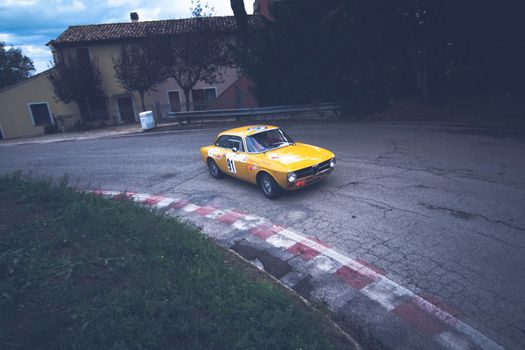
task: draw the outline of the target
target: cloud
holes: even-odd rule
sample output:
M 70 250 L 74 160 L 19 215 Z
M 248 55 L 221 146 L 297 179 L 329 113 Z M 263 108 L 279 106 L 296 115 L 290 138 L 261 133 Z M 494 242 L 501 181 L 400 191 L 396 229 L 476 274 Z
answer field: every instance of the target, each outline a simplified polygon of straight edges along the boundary
M 20 46 L 23 54 L 31 58 L 35 67 L 37 73 L 45 70 L 50 67 L 50 62 L 52 59 L 51 51 L 47 47 L 43 47 L 30 45 L 24 45 Z
M 13 40 L 13 35 L 12 35 L 8 33 L 0 33 L 0 42 L 5 42 L 7 44 Z
M 110 8 L 117 8 L 126 5 L 133 7 L 139 6 L 140 2 L 140 0 L 106 0 L 106 6 Z
M 24 53 L 24 54 L 29 55 L 41 57 L 46 57 L 49 55 L 50 51 L 47 47 L 41 47 L 29 45 L 22 45 L 20 47 Z
M 163 7 L 150 7 L 146 8 L 139 8 L 132 12 L 137 12 L 139 16 L 139 20 L 144 21 L 158 20 L 159 19 L 163 17 L 162 8 Z
M 0 8 L 19 7 L 26 7 L 36 5 L 34 4 L 38 3 L 38 0 L 4 0 L 2 6 L 1 4 Z
M 68 13 L 81 12 L 85 10 L 86 8 L 85 4 L 82 1 L 78 0 L 74 0 L 69 4 L 65 4 L 61 3 L 57 8 L 57 12 L 60 13 Z

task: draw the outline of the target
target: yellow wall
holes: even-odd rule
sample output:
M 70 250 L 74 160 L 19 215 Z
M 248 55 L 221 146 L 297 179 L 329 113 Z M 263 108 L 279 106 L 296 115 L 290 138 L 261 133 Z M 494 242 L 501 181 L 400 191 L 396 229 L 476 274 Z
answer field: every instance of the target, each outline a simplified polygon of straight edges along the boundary
M 146 103 L 153 103 L 157 102 L 164 106 L 169 106 L 168 91 L 179 91 L 179 96 L 182 104 L 185 102 L 184 94 L 181 88 L 173 78 L 169 78 L 155 89 L 157 91 L 150 91 L 146 97 Z M 240 78 L 237 70 L 232 68 L 227 68 L 222 70 L 220 82 L 213 84 L 209 84 L 203 81 L 199 81 L 193 88 L 196 89 L 208 88 L 212 87 L 216 89 L 216 97 L 218 97 Z M 192 103 L 192 97 L 190 92 L 190 100 Z
M 0 125 L 4 138 L 12 138 L 42 134 L 44 129 L 43 126 L 34 126 L 29 107 L 29 103 L 47 102 L 52 116 L 62 116 L 67 115 L 72 117 L 67 119 L 67 123 L 73 123 L 80 118 L 80 113 L 76 103 L 71 103 L 66 105 L 62 103 L 57 103 L 53 97 L 54 95 L 53 89 L 49 82 L 47 73 L 44 72 L 35 76 L 12 87 L 8 87 L 0 92 Z
M 56 116 L 65 115 L 71 115 L 70 124 L 80 119 L 80 112 L 76 103 L 64 104 L 56 102 L 53 97 L 54 93 L 46 74 L 46 71 L 16 86 L 0 91 L 0 125 L 4 138 L 9 138 L 34 135 L 43 133 L 43 126 L 34 127 L 28 104 L 35 102 L 48 102 L 51 114 Z M 137 93 L 129 95 L 114 77 L 113 58 L 118 57 L 121 44 L 96 44 L 83 46 L 89 49 L 90 58 L 97 61 L 103 80 L 102 86 L 109 99 L 108 103 L 109 123 L 116 124 L 121 123 L 118 106 L 117 98 L 123 96 L 131 96 L 135 113 L 135 119 L 139 121 L 138 114 L 142 111 L 140 98 Z M 162 114 L 166 114 L 169 109 L 168 90 L 180 90 L 181 103 L 184 101 L 182 90 L 172 77 L 156 87 L 156 91 L 151 91 L 145 95 L 146 106 L 150 107 L 157 102 L 162 108 Z M 239 79 L 238 71 L 232 68 L 228 68 L 223 71 L 221 82 L 211 85 L 199 81 L 194 88 L 215 87 L 217 98 Z M 76 48 L 59 49 L 65 57 L 76 56 Z
M 108 110 L 110 117 L 110 122 L 119 124 L 120 120 L 117 101 L 117 97 L 124 96 L 130 96 L 114 77 L 113 59 L 118 57 L 121 46 L 121 44 L 97 44 L 82 46 L 89 49 L 90 58 L 97 61 L 99 69 L 103 78 L 103 82 L 102 86 L 107 96 L 109 97 Z M 155 91 L 151 91 L 145 94 L 145 103 L 148 108 L 155 103 L 167 108 L 169 104 L 168 97 L 168 91 L 172 90 L 176 90 L 180 91 L 181 102 L 184 102 L 184 96 L 182 90 L 172 77 L 155 87 Z M 227 68 L 222 70 L 222 74 L 221 81 L 211 85 L 199 80 L 194 88 L 198 89 L 206 87 L 215 87 L 217 97 L 221 95 L 224 91 L 240 78 L 238 70 L 234 68 Z M 137 92 L 132 95 L 137 122 L 138 120 L 138 114 L 142 111 L 140 97 Z M 63 49 L 64 57 L 76 55 L 76 48 L 71 48 Z
M 129 95 L 120 85 L 113 75 L 115 75 L 112 58 L 113 57 L 117 58 L 121 46 L 117 44 L 98 44 L 94 45 L 78 46 L 88 48 L 91 60 L 96 60 L 97 62 L 98 68 L 102 76 L 102 87 L 109 99 L 108 104 L 109 122 L 115 124 L 120 123 L 120 119 L 116 97 Z M 137 121 L 140 110 L 140 98 L 138 95 L 133 97 Z M 76 47 L 74 48 L 67 48 L 62 50 L 64 57 L 72 56 L 76 56 Z

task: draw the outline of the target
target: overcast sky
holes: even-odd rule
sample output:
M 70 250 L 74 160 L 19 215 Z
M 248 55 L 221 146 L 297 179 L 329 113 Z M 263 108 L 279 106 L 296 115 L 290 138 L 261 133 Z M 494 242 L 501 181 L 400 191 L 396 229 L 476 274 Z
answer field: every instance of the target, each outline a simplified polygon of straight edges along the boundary
M 173 19 L 190 17 L 191 0 L 0 0 L 0 40 L 11 46 L 20 47 L 25 55 L 29 56 L 33 60 L 37 73 L 47 69 L 51 58 L 50 50 L 44 45 L 49 41 L 57 37 L 70 25 L 124 22 L 129 21 L 129 12 L 138 12 L 140 20 Z M 202 4 L 207 3 L 215 9 L 215 14 L 220 16 L 233 15 L 230 5 L 230 0 L 202 0 Z M 245 0 L 246 9 L 248 13 L 253 13 L 253 1 Z

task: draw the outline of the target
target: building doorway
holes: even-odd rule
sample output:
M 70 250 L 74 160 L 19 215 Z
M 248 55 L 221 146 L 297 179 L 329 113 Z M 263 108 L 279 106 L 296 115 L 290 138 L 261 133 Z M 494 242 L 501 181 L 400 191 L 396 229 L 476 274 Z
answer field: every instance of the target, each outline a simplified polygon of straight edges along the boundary
M 132 97 L 128 96 L 124 96 L 122 97 L 118 97 L 117 100 L 118 108 L 121 122 L 134 122 L 136 121 L 135 114 Z
M 170 108 L 170 112 L 178 112 L 182 111 L 181 104 L 180 94 L 178 90 L 170 90 L 172 91 L 168 91 L 168 100 Z

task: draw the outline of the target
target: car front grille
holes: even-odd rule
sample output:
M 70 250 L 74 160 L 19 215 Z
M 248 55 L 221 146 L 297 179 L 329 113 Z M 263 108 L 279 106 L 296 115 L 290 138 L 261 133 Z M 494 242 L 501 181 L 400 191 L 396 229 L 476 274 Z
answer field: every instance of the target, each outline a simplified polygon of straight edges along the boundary
M 330 160 L 328 160 L 318 164 L 315 166 L 313 166 L 305 168 L 295 171 L 297 178 L 298 179 L 307 177 L 319 174 L 325 171 L 330 169 Z

